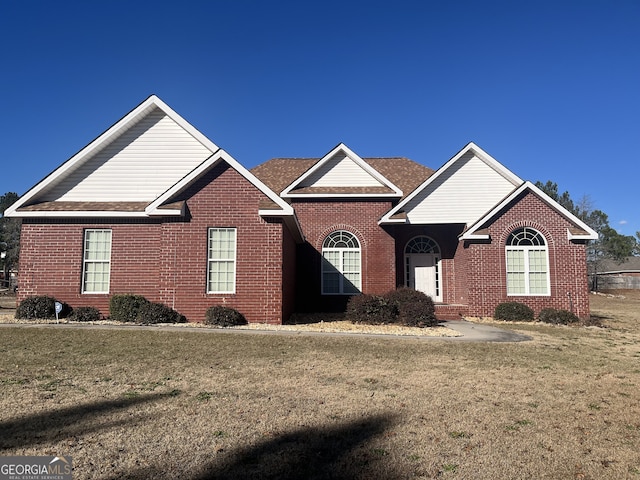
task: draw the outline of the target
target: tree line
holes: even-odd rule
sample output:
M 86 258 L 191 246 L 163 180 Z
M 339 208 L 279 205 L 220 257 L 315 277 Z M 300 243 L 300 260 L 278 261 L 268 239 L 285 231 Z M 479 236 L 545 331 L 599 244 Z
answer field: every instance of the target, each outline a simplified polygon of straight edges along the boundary
M 20 240 L 21 220 L 18 218 L 8 218 L 4 216 L 4 211 L 17 201 L 19 197 L 15 192 L 8 192 L 0 197 L 0 255 L 1 253 L 0 263 L 4 277 L 0 281 L 0 287 L 8 286 L 8 275 L 10 271 L 17 270 L 19 256 Z
M 640 255 L 640 231 L 636 232 L 636 236 L 626 235 L 621 234 L 610 225 L 608 215 L 600 210 L 594 209 L 590 197 L 586 195 L 577 201 L 573 200 L 567 190 L 560 194 L 556 183 L 551 181 L 544 183 L 537 181 L 535 185 L 550 197 L 593 229 L 598 234 L 598 238 L 587 243 L 587 255 L 588 271 L 592 281 L 592 288 L 597 289 L 597 275 L 601 270 L 602 261 L 608 259 L 621 263 L 630 256 Z

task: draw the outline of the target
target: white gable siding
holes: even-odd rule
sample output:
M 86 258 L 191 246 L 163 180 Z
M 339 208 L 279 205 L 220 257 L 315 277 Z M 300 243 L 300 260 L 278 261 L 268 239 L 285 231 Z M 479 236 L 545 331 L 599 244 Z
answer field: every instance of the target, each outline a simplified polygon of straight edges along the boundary
M 207 148 L 159 109 L 155 109 L 68 175 L 49 188 L 40 198 L 45 201 L 151 201 L 157 197 L 214 153 Z
M 473 223 L 497 204 L 515 188 L 514 184 L 493 168 L 469 151 L 446 171 L 407 204 L 406 209 L 408 221 L 412 224 L 457 223 L 469 224 Z
M 337 154 L 305 179 L 300 186 L 305 187 L 374 187 L 385 186 L 379 181 L 366 171 L 351 158 L 343 154 Z

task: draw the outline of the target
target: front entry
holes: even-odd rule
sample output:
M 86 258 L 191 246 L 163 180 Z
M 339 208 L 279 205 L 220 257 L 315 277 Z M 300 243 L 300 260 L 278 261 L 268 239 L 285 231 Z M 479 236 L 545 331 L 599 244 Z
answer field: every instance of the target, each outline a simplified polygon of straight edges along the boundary
M 439 248 L 433 240 L 427 237 L 416 237 L 409 242 L 405 250 L 405 273 L 406 285 L 410 288 L 420 291 L 428 295 L 436 302 L 442 302 L 442 295 Z
M 439 256 L 432 254 L 412 254 L 408 256 L 409 280 L 409 287 L 422 292 L 431 297 L 434 301 L 438 302 L 442 301 L 440 285 Z

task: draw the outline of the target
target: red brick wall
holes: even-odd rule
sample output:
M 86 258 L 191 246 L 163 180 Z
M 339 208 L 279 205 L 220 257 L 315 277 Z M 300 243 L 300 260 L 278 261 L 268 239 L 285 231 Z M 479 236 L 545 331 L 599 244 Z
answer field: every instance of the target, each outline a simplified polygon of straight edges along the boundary
M 297 247 L 293 237 L 287 228 L 284 229 L 283 244 L 282 277 L 282 317 L 283 321 L 287 321 L 294 312 L 295 308 L 296 282 L 296 251 Z
M 362 264 L 362 292 L 372 294 L 381 294 L 395 288 L 395 245 L 393 237 L 376 223 L 391 207 L 390 201 L 315 201 L 311 200 L 297 201 L 293 205 L 307 242 L 298 248 L 297 285 L 297 310 L 304 311 L 339 310 L 344 308 L 349 296 L 335 295 L 321 295 L 321 258 L 322 244 L 327 235 L 336 230 L 345 230 L 355 234 L 360 243 Z
M 589 298 L 586 265 L 586 253 L 584 245 L 569 242 L 566 230 L 570 223 L 534 194 L 529 192 L 525 194 L 489 226 L 490 243 L 476 243 L 466 246 L 467 254 L 470 315 L 492 316 L 497 304 L 508 301 L 516 301 L 527 304 L 537 313 L 544 308 L 553 308 L 571 310 L 579 317 L 587 317 L 589 313 Z M 550 296 L 506 296 L 506 271 L 505 248 L 508 235 L 514 230 L 524 226 L 531 227 L 541 232 L 546 239 L 549 259 L 550 279 Z
M 18 302 L 30 295 L 47 295 L 52 296 L 73 306 L 96 306 L 103 314 L 108 315 L 109 296 L 100 294 L 81 294 L 84 230 L 89 228 L 112 229 L 111 289 L 111 293 L 135 293 L 143 295 L 154 302 L 159 300 L 157 285 L 159 278 L 159 265 L 157 261 L 157 252 L 160 241 L 160 225 L 156 223 L 113 223 L 108 220 L 90 223 L 81 223 L 71 220 L 61 220 L 55 223 L 37 220 L 25 219 L 22 227 L 19 277 Z
M 85 228 L 112 228 L 112 257 L 110 293 L 138 293 L 153 301 L 159 301 L 173 307 L 192 321 L 203 322 L 206 309 L 215 304 L 231 306 L 243 313 L 249 322 L 281 323 L 283 313 L 283 226 L 278 219 L 265 220 L 258 216 L 259 203 L 267 197 L 226 164 L 222 163 L 194 184 L 182 197 L 187 200 L 188 214 L 186 219 L 168 219 L 164 224 L 160 221 L 137 221 L 112 219 L 97 223 L 77 223 L 62 220 L 42 221 L 25 220 L 23 225 L 18 301 L 30 295 L 51 295 L 74 306 L 88 305 L 98 307 L 105 316 L 108 312 L 109 295 L 95 295 L 81 294 L 83 232 Z M 217 295 L 206 293 L 207 267 L 207 233 L 209 227 L 237 227 L 237 257 L 236 290 L 234 294 Z M 289 249 L 291 240 L 286 240 Z

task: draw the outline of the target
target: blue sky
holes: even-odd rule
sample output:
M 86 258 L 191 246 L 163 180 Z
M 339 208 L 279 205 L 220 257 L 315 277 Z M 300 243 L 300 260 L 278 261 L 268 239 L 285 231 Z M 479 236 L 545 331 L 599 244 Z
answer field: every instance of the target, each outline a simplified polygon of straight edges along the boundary
M 637 194 L 640 176 L 637 146 L 640 130 L 640 2 L 634 1 L 364 1 L 161 1 L 57 2 L 21 0 L 0 3 L 0 194 L 11 190 L 22 194 L 154 92 L 215 143 L 249 168 L 274 157 L 320 157 L 342 141 L 361 156 L 404 156 L 436 169 L 472 140 L 524 180 L 554 180 L 576 200 L 588 194 L 594 207 L 608 213 L 612 227 L 627 235 L 640 230 Z

